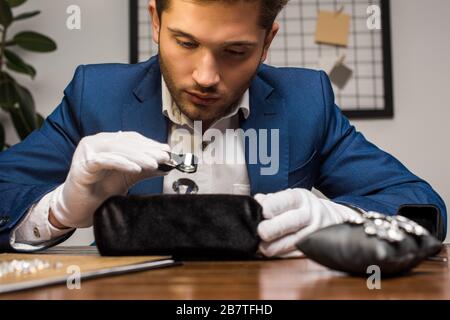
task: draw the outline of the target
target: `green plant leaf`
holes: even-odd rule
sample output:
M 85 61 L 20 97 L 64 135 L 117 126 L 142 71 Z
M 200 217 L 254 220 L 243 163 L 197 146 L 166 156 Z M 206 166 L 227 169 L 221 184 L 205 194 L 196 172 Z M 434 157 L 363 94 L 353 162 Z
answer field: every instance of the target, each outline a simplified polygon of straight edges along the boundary
M 18 100 L 15 83 L 14 79 L 11 77 L 5 72 L 0 72 L 0 106 L 3 110 L 8 111 L 13 107 L 14 103 L 18 101 Z
M 6 0 L 6 2 L 8 2 L 12 9 L 13 8 L 14 8 L 19 6 L 25 3 L 28 0 Z
M 26 68 L 20 68 L 15 65 L 9 62 L 6 63 L 7 68 L 11 70 L 16 72 L 25 74 L 30 75 L 30 76 L 33 80 L 36 74 L 36 71 L 34 67 L 30 65 L 26 65 Z
M 35 106 L 33 98 L 29 90 L 14 82 L 14 93 L 13 102 L 12 106 L 7 109 L 10 114 L 12 120 L 16 131 L 21 140 L 25 139 L 32 131 L 36 129 L 37 120 L 36 117 Z
M 36 118 L 37 128 L 41 128 L 43 125 L 45 121 L 45 119 L 40 113 L 36 113 Z
M 28 12 L 20 14 L 14 17 L 13 20 L 14 21 L 22 20 L 30 18 L 40 14 L 42 12 L 39 10 L 35 10 L 37 11 Z
M 15 44 L 26 50 L 37 52 L 49 52 L 53 51 L 57 49 L 57 45 L 53 40 L 46 36 L 36 32 L 30 31 L 26 31 L 18 33 L 14 36 L 13 40 Z
M 20 138 L 23 139 L 32 131 L 24 114 L 22 110 L 20 97 L 18 91 L 19 86 L 16 82 L 10 75 L 5 72 L 0 72 L 0 103 L 3 109 L 9 113 L 14 125 L 16 131 Z
M 31 128 L 29 128 L 26 122 L 25 117 L 23 114 L 22 110 L 19 108 L 14 108 L 9 111 L 12 122 L 17 133 L 21 140 L 23 140 L 32 132 Z
M 30 91 L 26 88 L 16 83 L 16 88 L 18 95 L 19 102 L 19 106 L 22 112 L 27 125 L 32 132 L 36 127 L 36 118 L 35 103 L 32 95 Z
M 35 110 L 35 105 L 34 100 L 29 90 L 18 84 L 7 72 L 0 72 L 0 103 L 3 109 L 9 113 L 13 122 L 15 129 L 21 140 L 25 139 L 31 132 L 37 128 L 37 121 L 38 121 Z
M 31 76 L 31 78 L 34 78 L 36 74 L 36 71 L 34 67 L 28 64 L 22 60 L 23 59 L 13 52 L 7 49 L 5 49 L 4 53 L 7 60 L 7 67 L 12 70 L 21 73 L 27 74 Z
M 3 126 L 1 122 L 0 123 L 0 152 L 3 151 L 3 150 L 5 146 L 5 131 Z
M 9 4 L 4 0 L 0 0 L 0 25 L 1 25 L 5 28 L 7 28 L 11 23 L 13 19 L 11 8 Z

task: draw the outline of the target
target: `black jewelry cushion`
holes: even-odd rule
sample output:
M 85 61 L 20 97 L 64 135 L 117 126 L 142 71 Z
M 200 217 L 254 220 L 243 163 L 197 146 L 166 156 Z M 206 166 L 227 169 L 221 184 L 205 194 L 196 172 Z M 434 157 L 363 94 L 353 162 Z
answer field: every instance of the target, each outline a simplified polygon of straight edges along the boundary
M 109 256 L 134 255 L 170 255 L 177 258 L 185 259 L 247 259 L 255 257 L 260 240 L 257 234 L 257 226 L 262 219 L 262 207 L 251 196 L 231 195 L 152 195 L 148 196 L 119 196 L 108 199 L 94 214 L 94 233 L 97 246 L 101 254 Z
M 374 235 L 367 235 L 364 224 L 346 223 L 335 225 L 319 230 L 305 238 L 297 244 L 297 248 L 301 251 L 309 258 L 316 262 L 332 269 L 356 275 L 367 276 L 367 268 L 372 265 L 379 266 L 382 276 L 393 276 L 408 272 L 423 260 L 430 256 L 437 254 L 441 250 L 442 246 L 441 242 L 429 234 L 418 236 L 405 233 L 403 240 L 394 242 L 382 239 Z

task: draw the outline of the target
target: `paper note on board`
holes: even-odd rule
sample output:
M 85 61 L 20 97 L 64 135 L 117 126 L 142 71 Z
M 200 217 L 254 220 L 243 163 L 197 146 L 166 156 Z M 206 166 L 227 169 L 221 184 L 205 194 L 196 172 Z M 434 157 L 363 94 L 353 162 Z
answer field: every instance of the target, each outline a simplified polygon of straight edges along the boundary
M 338 62 L 342 61 L 345 59 L 345 55 L 336 53 L 334 49 L 331 51 L 326 51 L 322 50 L 321 54 L 318 60 L 317 68 L 324 71 L 329 75 Z
M 335 66 L 332 70 L 329 75 L 331 82 L 335 84 L 340 90 L 343 90 L 351 78 L 352 78 L 353 72 L 348 66 L 343 63 L 339 63 L 335 65 Z
M 318 15 L 315 39 L 316 43 L 327 44 L 341 46 L 347 46 L 350 27 L 351 16 L 341 11 L 334 12 L 328 11 L 320 11 Z
M 353 72 L 344 62 L 346 57 L 345 53 L 338 54 L 331 52 L 324 52 L 319 59 L 318 64 L 318 69 L 325 71 L 328 75 L 332 83 L 336 85 L 340 90 L 343 90 L 353 76 Z

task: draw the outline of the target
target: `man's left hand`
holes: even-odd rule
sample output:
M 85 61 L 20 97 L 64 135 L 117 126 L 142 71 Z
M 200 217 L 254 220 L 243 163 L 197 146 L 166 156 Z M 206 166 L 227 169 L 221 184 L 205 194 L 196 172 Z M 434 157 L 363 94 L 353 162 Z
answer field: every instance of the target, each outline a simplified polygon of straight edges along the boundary
M 316 196 L 309 190 L 297 188 L 298 189 L 289 189 L 268 195 L 260 194 L 255 195 L 255 199 L 260 203 L 263 209 L 263 215 L 265 219 L 258 226 L 258 233 L 262 240 L 259 249 L 262 254 L 268 257 L 299 257 L 303 255 L 295 246 L 298 242 L 308 235 L 327 226 L 344 222 L 350 217 L 360 215 L 356 211 L 350 208 Z

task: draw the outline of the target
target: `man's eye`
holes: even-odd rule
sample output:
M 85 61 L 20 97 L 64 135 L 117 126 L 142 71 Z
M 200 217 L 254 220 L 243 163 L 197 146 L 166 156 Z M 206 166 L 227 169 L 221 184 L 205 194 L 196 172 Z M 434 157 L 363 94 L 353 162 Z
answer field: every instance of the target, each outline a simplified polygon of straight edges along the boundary
M 192 49 L 197 47 L 197 44 L 192 42 L 182 41 L 177 40 L 178 45 L 182 46 L 183 47 L 188 49 Z
M 246 54 L 246 51 L 240 51 L 230 50 L 226 50 L 226 52 L 232 55 L 238 56 L 242 56 Z

